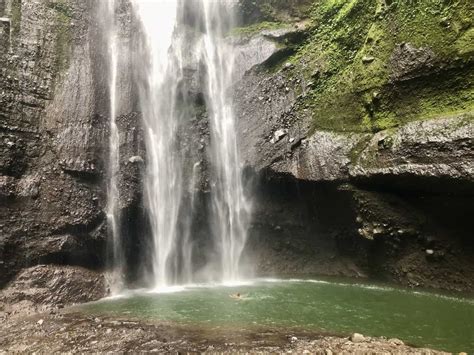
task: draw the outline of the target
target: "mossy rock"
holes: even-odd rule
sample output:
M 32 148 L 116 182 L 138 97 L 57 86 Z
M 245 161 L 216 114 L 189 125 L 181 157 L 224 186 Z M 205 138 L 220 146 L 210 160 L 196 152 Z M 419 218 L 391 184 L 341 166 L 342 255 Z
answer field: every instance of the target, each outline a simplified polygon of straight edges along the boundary
M 474 1 L 465 0 L 314 0 L 310 9 L 300 6 L 300 11 L 306 9 L 307 14 L 300 16 L 310 18 L 310 36 L 295 52 L 290 61 L 294 63 L 294 75 L 303 76 L 306 82 L 311 82 L 310 91 L 301 97 L 299 104 L 300 109 L 311 110 L 313 114 L 313 128 L 321 130 L 372 132 L 399 126 L 411 121 L 435 118 L 455 113 L 472 112 L 474 107 Z M 277 3 L 272 11 L 278 14 L 279 8 Z
M 240 16 L 240 23 L 245 26 L 262 22 L 285 22 L 287 23 L 297 21 L 309 17 L 310 13 L 310 9 L 313 2 L 312 0 L 240 0 L 238 4 Z

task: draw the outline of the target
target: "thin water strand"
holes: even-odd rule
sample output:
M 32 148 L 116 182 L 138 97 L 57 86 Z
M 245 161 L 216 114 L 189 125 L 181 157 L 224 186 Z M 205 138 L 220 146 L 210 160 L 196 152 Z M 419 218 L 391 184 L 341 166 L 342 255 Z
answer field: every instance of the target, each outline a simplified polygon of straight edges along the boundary
M 213 227 L 214 238 L 220 255 L 222 271 L 222 282 L 236 281 L 244 277 L 241 265 L 241 257 L 248 238 L 248 228 L 251 209 L 251 204 L 245 193 L 244 188 L 241 162 L 239 154 L 231 92 L 234 76 L 235 61 L 236 57 L 233 46 L 225 40 L 224 33 L 232 26 L 233 16 L 231 9 L 225 2 L 202 1 L 203 10 L 206 32 L 203 39 L 202 51 L 207 71 L 207 101 L 210 120 L 212 139 L 212 153 L 211 157 L 215 175 L 215 182 L 212 191 L 213 212 L 211 216 L 211 223 Z
M 120 161 L 120 138 L 119 129 L 117 125 L 117 88 L 118 66 L 118 37 L 116 21 L 116 0 L 108 0 L 105 4 L 106 24 L 108 52 L 110 69 L 109 74 L 109 131 L 108 183 L 107 188 L 107 219 L 109 231 L 109 247 L 112 259 L 110 262 L 112 268 L 109 278 L 109 284 L 112 294 L 117 294 L 123 289 L 123 274 L 124 262 L 122 240 L 120 229 L 121 220 L 119 203 L 120 199 L 119 185 Z

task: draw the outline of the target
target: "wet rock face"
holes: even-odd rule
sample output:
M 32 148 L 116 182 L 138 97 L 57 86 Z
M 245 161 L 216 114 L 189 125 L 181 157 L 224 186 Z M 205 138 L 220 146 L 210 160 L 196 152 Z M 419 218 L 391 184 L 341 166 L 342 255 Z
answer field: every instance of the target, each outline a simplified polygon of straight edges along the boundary
M 0 48 L 2 52 L 6 52 L 9 50 L 10 40 L 10 19 L 8 18 L 0 18 Z M 0 6 L 2 6 L 1 4 L 0 2 Z
M 388 184 L 411 190 L 424 191 L 464 192 L 472 194 L 474 190 L 474 124 L 470 115 L 459 115 L 442 119 L 409 123 L 396 131 L 383 131 L 376 134 L 371 138 L 366 147 L 355 160 L 350 171 L 350 176 L 356 180 L 377 182 L 385 180 Z M 422 181 L 426 181 L 427 185 L 423 186 Z
M 254 197 L 253 220 L 249 233 L 249 241 L 244 255 L 249 255 L 258 275 L 306 275 L 311 276 L 320 275 L 364 278 L 368 276 L 367 259 L 369 242 L 361 239 L 357 234 L 356 219 L 354 214 L 352 192 L 342 190 L 335 184 L 329 183 L 318 185 L 295 179 L 288 175 L 278 174 L 267 171 L 259 179 Z
M 43 265 L 26 269 L 16 276 L 14 280 L 9 283 L 0 296 L 0 302 L 1 312 L 5 313 L 10 316 L 30 314 L 40 311 L 44 311 L 61 308 L 75 304 L 94 301 L 104 297 L 106 294 L 105 278 L 99 273 L 78 267 L 62 266 L 47 266 Z
M 428 287 L 459 291 L 472 291 L 474 286 L 471 276 L 474 268 L 472 261 L 474 251 L 471 241 L 471 232 L 469 224 L 470 215 L 474 212 L 471 201 L 472 197 L 468 195 L 439 194 L 425 193 L 421 194 L 392 192 L 383 189 L 373 190 L 353 188 L 357 223 L 359 237 L 369 241 L 369 273 L 374 277 L 397 282 L 412 287 Z
M 94 109 L 98 96 L 94 86 L 93 39 L 91 2 L 30 2 L 8 1 L 3 15 L 8 19 L 1 19 L 0 43 L 2 47 L 0 81 L 0 286 L 2 286 L 22 268 L 40 263 L 52 263 L 82 265 L 93 268 L 100 268 L 103 264 L 103 252 L 105 239 L 104 190 L 100 178 L 103 172 L 104 140 L 106 136 L 104 113 Z
M 274 21 L 276 22 L 281 21 L 298 20 L 308 16 L 308 10 L 312 4 L 312 0 L 262 0 L 258 1 L 250 0 L 240 0 L 236 2 L 237 13 L 240 15 L 240 23 L 249 25 L 256 22 L 265 21 Z

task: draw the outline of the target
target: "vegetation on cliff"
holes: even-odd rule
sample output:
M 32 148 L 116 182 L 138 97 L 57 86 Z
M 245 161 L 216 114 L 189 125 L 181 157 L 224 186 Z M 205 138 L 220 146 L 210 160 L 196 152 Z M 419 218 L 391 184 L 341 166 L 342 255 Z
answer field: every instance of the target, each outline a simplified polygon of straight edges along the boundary
M 309 19 L 308 38 L 289 60 L 295 64 L 289 75 L 303 75 L 307 86 L 301 88 L 300 108 L 312 112 L 314 129 L 342 131 L 377 131 L 398 126 L 413 120 L 436 118 L 474 111 L 474 3 L 469 0 L 432 0 L 426 1 L 410 0 L 333 0 L 295 1 L 292 7 L 275 0 L 268 0 L 259 5 L 262 19 L 276 23 Z

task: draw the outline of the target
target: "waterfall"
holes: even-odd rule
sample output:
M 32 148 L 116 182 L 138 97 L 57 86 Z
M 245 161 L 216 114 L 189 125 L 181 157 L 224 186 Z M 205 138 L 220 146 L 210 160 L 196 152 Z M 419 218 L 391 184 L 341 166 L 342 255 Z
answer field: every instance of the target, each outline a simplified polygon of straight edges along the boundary
M 108 59 L 109 63 L 108 83 L 109 91 L 109 145 L 108 168 L 107 203 L 107 216 L 109 239 L 109 263 L 111 267 L 111 272 L 109 276 L 109 283 L 112 294 L 115 294 L 121 291 L 123 287 L 123 267 L 124 261 L 120 227 L 121 215 L 120 217 L 119 193 L 120 151 L 120 141 L 119 130 L 117 124 L 117 88 L 118 66 L 118 35 L 116 19 L 116 0 L 107 0 L 101 4 L 106 7 L 102 11 L 105 15 L 104 25 L 106 34 Z
M 242 177 L 242 169 L 239 154 L 236 133 L 235 120 L 230 89 L 234 81 L 234 75 L 235 54 L 234 47 L 224 37 L 233 24 L 232 8 L 225 2 L 219 2 L 202 0 L 205 31 L 201 49 L 207 71 L 207 107 L 209 112 L 212 140 L 211 161 L 214 169 L 215 179 L 212 190 L 212 198 L 213 208 L 211 216 L 211 224 L 221 261 L 222 281 L 237 281 L 242 275 L 240 264 L 240 259 L 246 243 L 250 212 L 250 204 L 245 194 Z
M 233 72 L 235 57 L 233 47 L 225 37 L 231 27 L 233 21 L 231 8 L 226 1 L 188 0 L 131 0 L 135 17 L 139 22 L 141 42 L 136 61 L 138 97 L 143 120 L 147 152 L 144 182 L 144 202 L 148 213 L 152 237 L 151 256 L 151 283 L 157 288 L 192 282 L 197 271 L 193 269 L 193 238 L 192 223 L 195 200 L 193 191 L 199 165 L 199 161 L 189 161 L 182 133 L 184 127 L 190 122 L 192 113 L 185 108 L 194 104 L 183 92 L 183 85 L 186 81 L 186 66 L 190 61 L 196 63 L 202 73 L 200 81 L 208 113 L 211 144 L 208 154 L 210 169 L 211 203 L 209 223 L 213 247 L 206 251 L 204 257 L 211 266 L 207 268 L 207 280 L 236 281 L 241 277 L 240 259 L 246 242 L 250 210 L 250 205 L 245 195 L 242 179 L 242 169 L 239 156 L 230 89 L 233 83 Z M 114 162 L 118 162 L 118 134 L 115 130 L 114 99 L 111 99 L 111 146 L 117 147 L 116 151 L 111 150 L 110 156 L 111 166 L 109 195 L 110 199 L 118 193 Z M 118 210 L 113 210 L 113 201 L 109 200 L 109 220 L 115 235 L 120 236 L 117 227 Z M 115 95 L 116 62 L 112 59 L 111 95 Z M 114 39 L 110 43 L 110 54 L 114 57 Z M 120 241 L 116 238 L 117 248 L 120 249 Z
M 209 218 L 214 244 L 218 257 L 216 268 L 219 271 L 217 277 L 220 281 L 227 282 L 237 281 L 244 276 L 241 265 L 241 258 L 247 239 L 248 228 L 251 209 L 250 201 L 245 194 L 242 173 L 242 167 L 239 154 L 232 98 L 232 87 L 234 83 L 236 53 L 231 41 L 226 36 L 234 25 L 233 1 L 211 1 L 201 0 L 196 2 L 200 9 L 192 12 L 201 15 L 202 38 L 195 45 L 195 51 L 200 58 L 201 64 L 205 71 L 204 89 L 206 105 L 208 113 L 211 136 L 211 144 L 208 158 L 211 166 L 211 196 L 212 208 Z
M 156 287 L 164 287 L 178 282 L 177 275 L 178 258 L 179 220 L 184 188 L 183 183 L 183 158 L 178 145 L 177 136 L 180 120 L 177 104 L 177 83 L 182 75 L 180 62 L 182 57 L 179 52 L 172 52 L 170 48 L 179 49 L 179 44 L 171 46 L 175 31 L 178 2 L 174 0 L 155 1 L 145 0 L 133 0 L 134 9 L 141 22 L 144 36 L 147 56 L 143 61 L 146 81 L 140 85 L 140 102 L 145 128 L 147 155 L 147 169 L 145 179 L 145 202 L 149 214 L 153 241 L 152 264 L 153 282 Z

